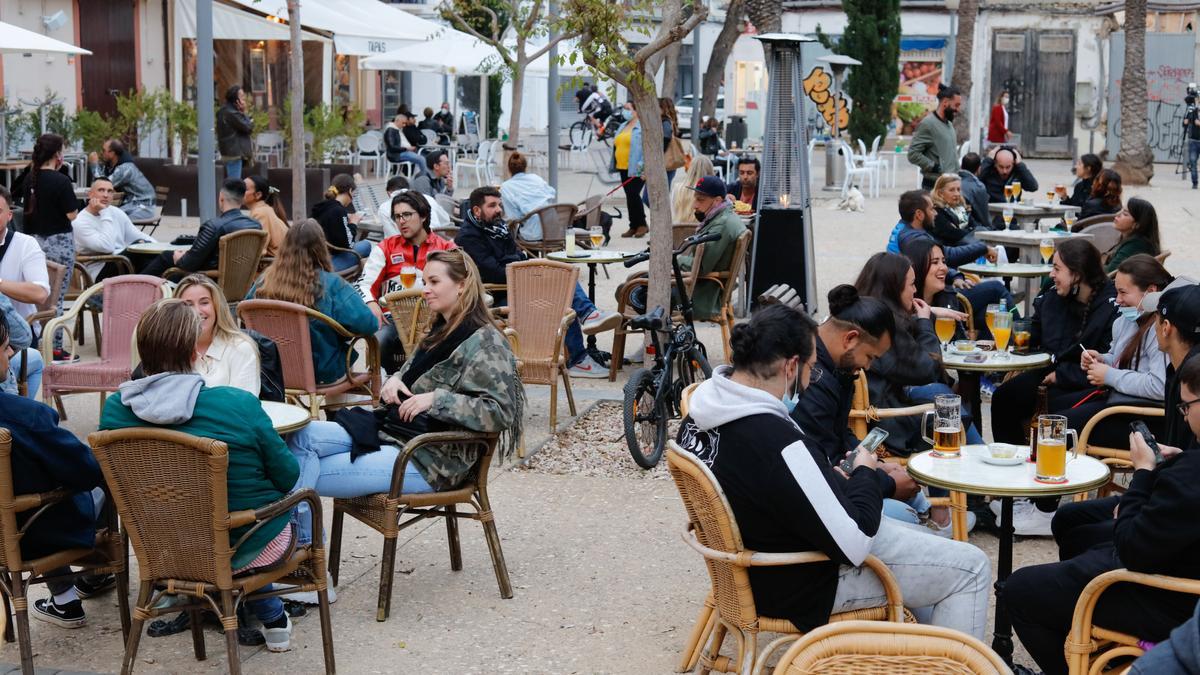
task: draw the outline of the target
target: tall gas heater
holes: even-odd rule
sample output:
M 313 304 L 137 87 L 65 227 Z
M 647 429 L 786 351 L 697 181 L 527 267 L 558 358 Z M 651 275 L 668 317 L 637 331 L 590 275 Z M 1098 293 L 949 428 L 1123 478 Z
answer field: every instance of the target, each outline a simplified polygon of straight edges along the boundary
M 754 231 L 750 270 L 750 298 L 756 298 L 773 285 L 786 284 L 795 289 L 811 314 L 817 310 L 810 196 L 810 171 L 801 57 L 801 45 L 816 39 L 798 34 L 771 33 L 756 37 L 769 48 L 768 67 L 768 92 L 764 128 L 764 145 L 758 191 L 758 209 Z

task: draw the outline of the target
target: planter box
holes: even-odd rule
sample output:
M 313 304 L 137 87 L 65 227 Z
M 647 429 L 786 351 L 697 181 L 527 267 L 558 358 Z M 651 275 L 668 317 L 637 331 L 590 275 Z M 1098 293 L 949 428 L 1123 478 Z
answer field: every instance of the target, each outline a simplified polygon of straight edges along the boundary
M 186 199 L 188 203 L 188 217 L 198 217 L 200 198 L 198 191 L 198 170 L 196 164 L 176 165 L 165 159 L 157 158 L 136 158 L 135 162 L 153 185 L 169 187 L 170 191 L 164 210 L 164 215 L 181 216 L 181 200 Z M 291 186 L 291 168 L 277 168 L 269 169 L 259 164 L 252 164 L 243 168 L 243 176 L 260 175 L 265 171 L 269 182 L 280 191 L 278 196 L 290 214 L 292 199 Z M 306 191 L 305 202 L 308 207 L 321 200 L 325 189 L 329 186 L 332 174 L 329 168 L 305 168 Z M 218 187 L 225 179 L 224 166 L 219 164 L 215 167 L 216 181 Z M 215 201 L 216 194 L 204 197 Z

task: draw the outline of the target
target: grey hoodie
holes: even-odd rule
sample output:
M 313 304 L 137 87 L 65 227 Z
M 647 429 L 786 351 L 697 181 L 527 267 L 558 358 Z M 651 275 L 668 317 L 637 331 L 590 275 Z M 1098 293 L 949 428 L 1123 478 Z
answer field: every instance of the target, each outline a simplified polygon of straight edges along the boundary
M 140 379 L 124 382 L 119 387 L 122 402 L 140 419 L 155 425 L 179 425 L 191 419 L 203 381 L 200 375 L 193 373 L 160 373 Z

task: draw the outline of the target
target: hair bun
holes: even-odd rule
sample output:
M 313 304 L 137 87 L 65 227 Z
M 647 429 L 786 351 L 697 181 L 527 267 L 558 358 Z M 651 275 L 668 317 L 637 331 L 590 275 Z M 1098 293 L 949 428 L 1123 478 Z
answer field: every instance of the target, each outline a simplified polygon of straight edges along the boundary
M 828 300 L 830 313 L 835 316 L 841 313 L 858 302 L 859 296 L 857 289 L 853 285 L 847 284 L 842 284 L 829 291 L 827 298 Z
M 731 334 L 731 352 L 735 354 L 751 354 L 756 352 L 757 335 L 749 322 L 743 322 L 735 325 Z

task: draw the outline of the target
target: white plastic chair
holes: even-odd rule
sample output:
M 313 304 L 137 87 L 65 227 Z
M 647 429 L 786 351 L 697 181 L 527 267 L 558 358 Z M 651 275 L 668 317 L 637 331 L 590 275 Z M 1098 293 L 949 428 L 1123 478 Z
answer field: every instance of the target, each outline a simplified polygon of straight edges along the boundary
M 257 135 L 254 141 L 255 145 L 254 154 L 255 160 L 265 163 L 268 167 L 272 166 L 271 161 L 273 157 L 276 162 L 274 166 L 280 166 L 283 162 L 283 158 L 284 142 L 282 134 L 278 132 L 262 132 Z
M 374 160 L 374 176 L 381 176 L 385 154 L 382 147 L 382 135 L 375 131 L 368 131 L 357 138 L 355 142 L 356 155 L 353 162 L 357 164 L 362 160 Z
M 958 153 L 958 158 L 960 165 L 964 156 L 971 151 L 971 141 L 967 140 L 962 143 L 959 148 Z
M 502 170 L 499 166 L 504 157 L 503 142 L 500 140 L 496 140 L 491 143 L 488 160 L 483 166 L 486 178 L 488 182 L 480 185 L 498 185 L 501 181 L 498 176 L 502 174 Z M 483 153 L 481 145 L 481 155 Z
M 878 173 L 873 168 L 857 165 L 851 146 L 846 141 L 841 141 L 841 151 L 845 167 L 845 176 L 841 193 L 842 199 L 846 197 L 855 177 L 865 179 L 871 183 L 870 187 L 869 196 L 878 197 Z
M 857 139 L 857 144 L 859 148 L 859 154 L 851 156 L 856 165 L 872 170 L 872 187 L 875 194 L 872 196 L 878 196 L 879 185 L 881 184 L 881 173 L 890 172 L 890 166 L 877 156 L 877 144 L 875 154 L 871 154 L 867 153 L 865 144 L 861 139 Z M 876 136 L 875 143 L 879 143 L 879 138 Z
M 460 156 L 454 164 L 453 171 L 455 185 L 464 185 L 459 179 L 459 171 L 469 169 L 474 171 L 475 179 L 479 186 L 484 186 L 490 161 L 493 143 L 485 140 L 478 144 L 478 153 L 473 159 Z

